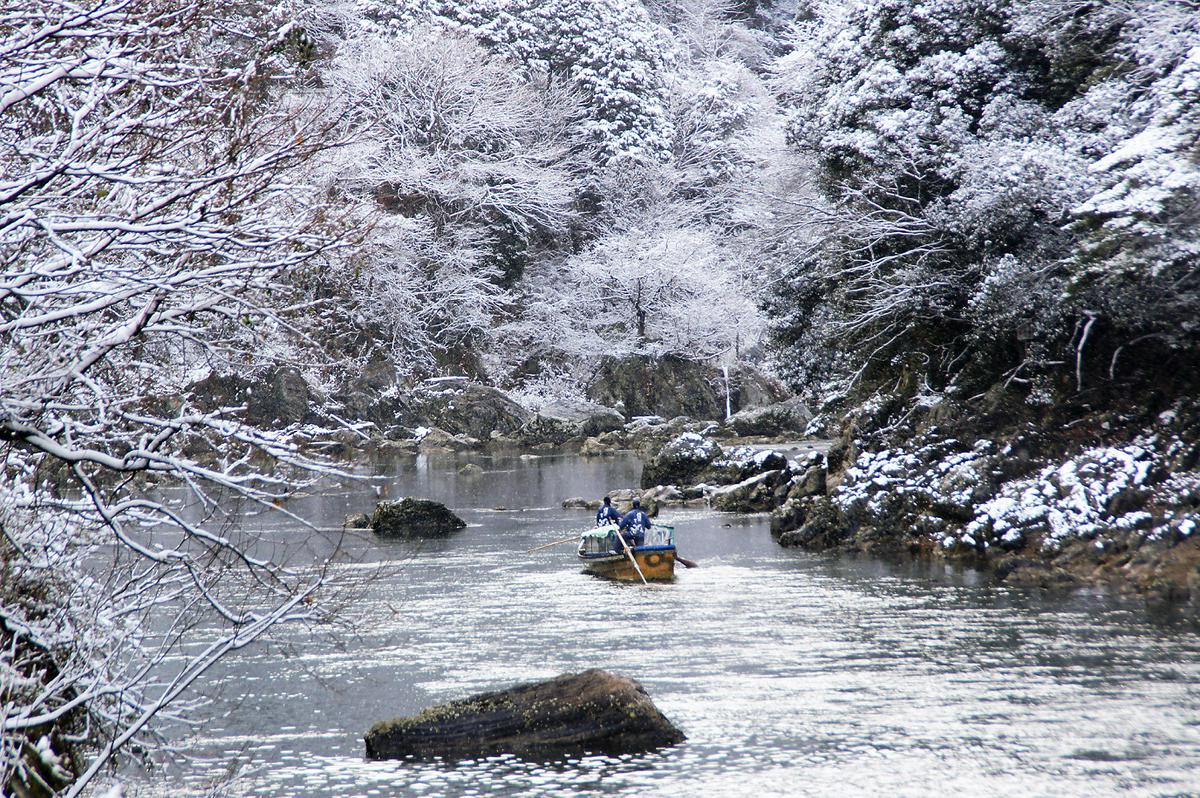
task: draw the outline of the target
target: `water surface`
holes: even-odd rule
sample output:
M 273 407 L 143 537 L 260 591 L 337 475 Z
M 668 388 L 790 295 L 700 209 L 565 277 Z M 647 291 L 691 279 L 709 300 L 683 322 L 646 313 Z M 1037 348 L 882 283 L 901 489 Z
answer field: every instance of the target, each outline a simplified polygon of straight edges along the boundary
M 337 526 L 348 511 L 370 510 L 376 495 L 416 495 L 445 501 L 470 525 L 449 540 L 416 545 L 364 536 L 343 542 L 354 559 L 384 560 L 396 566 L 368 585 L 351 610 L 362 621 L 354 634 L 294 634 L 289 645 L 260 648 L 221 666 L 211 687 L 210 718 L 187 747 L 192 758 L 169 772 L 171 782 L 200 791 L 240 767 L 230 793 L 255 796 L 870 795 L 1058 796 L 1199 794 L 1200 775 L 1200 637 L 1191 628 L 1148 617 L 1140 607 L 1097 594 L 1051 597 L 995 585 L 973 572 L 814 555 L 780 548 L 770 539 L 765 518 L 673 511 L 681 553 L 702 563 L 669 585 L 618 585 L 580 573 L 569 544 L 527 556 L 526 548 L 565 537 L 589 521 L 589 512 L 560 510 L 561 499 L 636 484 L 640 466 L 634 458 L 476 458 L 485 474 L 460 477 L 457 467 L 471 458 L 378 463 L 374 481 L 335 487 L 292 504 L 325 526 Z M 456 763 L 365 762 L 361 736 L 375 721 L 416 712 L 434 702 L 596 666 L 640 679 L 656 703 L 689 737 L 679 746 L 642 756 L 573 758 L 548 764 L 503 757 Z M 293 526 L 264 526 L 269 539 L 321 555 L 329 543 Z

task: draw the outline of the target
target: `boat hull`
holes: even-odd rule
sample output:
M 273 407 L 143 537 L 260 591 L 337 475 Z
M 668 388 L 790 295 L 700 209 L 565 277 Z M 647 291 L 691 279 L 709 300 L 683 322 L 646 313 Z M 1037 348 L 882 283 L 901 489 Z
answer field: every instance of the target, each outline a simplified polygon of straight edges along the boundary
M 669 581 L 674 580 L 675 550 L 673 546 L 655 546 L 634 548 L 634 555 L 642 573 L 648 581 Z M 600 576 L 620 581 L 641 581 L 641 577 L 625 553 L 619 554 L 589 555 L 581 554 L 580 559 L 585 571 Z

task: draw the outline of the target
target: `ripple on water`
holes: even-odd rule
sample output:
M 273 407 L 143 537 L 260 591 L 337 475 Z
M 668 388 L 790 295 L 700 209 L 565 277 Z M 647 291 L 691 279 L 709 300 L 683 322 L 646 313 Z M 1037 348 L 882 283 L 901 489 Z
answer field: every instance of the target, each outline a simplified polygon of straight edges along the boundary
M 296 632 L 290 646 L 259 650 L 222 665 L 212 686 L 214 716 L 189 747 L 196 758 L 172 771 L 171 796 L 184 784 L 199 793 L 235 757 L 244 764 L 230 794 L 327 796 L 798 795 L 1152 795 L 1186 793 L 1200 783 L 1200 637 L 1186 629 L 1154 626 L 1137 610 L 1097 595 L 1054 601 L 939 568 L 889 566 L 867 560 L 822 558 L 777 548 L 762 517 L 733 519 L 705 512 L 674 512 L 682 553 L 703 563 L 668 586 L 617 585 L 577 572 L 568 545 L 526 556 L 525 549 L 568 535 L 590 514 L 552 509 L 563 496 L 586 495 L 636 482 L 636 463 L 618 457 L 597 461 L 556 458 L 490 463 L 504 478 L 458 482 L 456 460 L 394 475 L 393 495 L 420 493 L 451 503 L 472 526 L 449 540 L 421 547 L 363 536 L 353 542 L 366 557 L 399 563 L 371 584 L 353 609 L 361 622 L 353 634 L 333 639 Z M 690 738 L 680 746 L 640 756 L 587 756 L 537 763 L 504 756 L 461 762 L 366 762 L 360 736 L 374 722 L 466 694 L 589 667 L 603 667 L 639 678 L 659 706 Z M 320 525 L 335 526 L 348 508 L 368 506 L 368 489 L 338 487 L 331 497 L 307 497 Z M 538 507 L 537 511 L 493 512 L 495 506 Z M 272 533 L 282 539 L 301 532 L 279 526 Z

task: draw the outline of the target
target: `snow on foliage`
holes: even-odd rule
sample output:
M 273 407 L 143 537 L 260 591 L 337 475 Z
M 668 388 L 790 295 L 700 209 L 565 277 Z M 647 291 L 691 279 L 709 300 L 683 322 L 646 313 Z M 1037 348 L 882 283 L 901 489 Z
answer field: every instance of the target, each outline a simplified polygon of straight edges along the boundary
M 1041 548 L 1054 552 L 1069 538 L 1092 538 L 1111 526 L 1131 528 L 1153 519 L 1144 512 L 1127 513 L 1119 502 L 1130 492 L 1145 491 L 1153 462 L 1153 452 L 1140 446 L 1131 445 L 1122 448 L 1100 447 L 1087 449 L 1059 464 L 1047 466 L 1034 477 L 1005 484 L 995 497 L 977 507 L 975 516 L 963 533 L 981 541 L 995 537 L 1009 544 L 1021 540 L 1033 532 L 1040 532 Z
M 793 144 L 816 159 L 818 203 L 801 196 L 811 229 L 832 231 L 810 248 L 787 253 L 777 329 L 783 341 L 797 344 L 795 376 L 815 384 L 837 373 L 857 379 L 908 362 L 943 385 L 977 362 L 985 365 L 973 378 L 1014 379 L 1037 401 L 1056 367 L 1075 367 L 1077 384 L 1084 383 L 1088 364 L 1076 364 L 1087 345 L 1113 356 L 1127 343 L 1193 346 L 1200 300 L 1197 260 L 1197 76 L 1200 18 L 1195 0 L 1134 0 L 1090 5 L 1068 0 L 1004 2 L 965 0 L 862 0 L 820 3 L 777 68 L 776 85 L 792 115 L 789 129 Z M 1121 365 L 1105 356 L 1095 366 Z
M 253 542 L 224 527 L 220 500 L 239 497 L 267 508 L 283 498 L 292 483 L 279 464 L 323 471 L 285 441 L 239 424 L 224 411 L 204 412 L 179 390 L 194 369 L 214 360 L 253 369 L 265 360 L 262 332 L 289 327 L 269 299 L 289 295 L 282 277 L 345 245 L 339 213 L 306 181 L 306 165 L 328 146 L 336 122 L 324 108 L 286 101 L 272 87 L 297 77 L 305 52 L 278 8 L 245 9 L 217 23 L 198 8 L 141 0 L 87 4 L 9 3 L 0 33 L 0 465 L 0 637 L 6 688 L 0 706 L 0 790 L 14 780 L 59 779 L 28 756 L 30 748 L 59 756 L 76 793 L 121 750 L 154 748 L 153 719 L 187 707 L 185 692 L 220 656 L 249 644 L 282 621 L 315 618 L 321 610 L 304 603 L 327 580 L 319 571 L 294 572 L 250 552 Z M 188 631 L 203 622 L 215 631 L 208 644 L 182 650 Z M 10 675 L 40 682 L 39 688 L 8 692 Z M 144 648 L 138 636 L 153 623 L 160 634 Z
M 506 260 L 507 254 L 522 251 L 533 239 L 562 236 L 574 216 L 577 158 L 570 128 L 578 110 L 574 97 L 562 90 L 537 90 L 472 38 L 441 27 L 415 24 L 384 39 L 365 35 L 347 44 L 325 71 L 324 95 L 348 108 L 346 128 L 358 131 L 352 144 L 335 152 L 324 165 L 324 178 L 337 192 L 376 212 L 370 236 L 364 245 L 340 260 L 325 278 L 350 303 L 363 326 L 374 327 L 406 374 L 433 369 L 437 354 L 449 347 L 476 342 L 488 331 L 506 301 L 500 284 L 523 268 Z
M 508 60 L 522 65 L 534 75 L 545 74 L 566 77 L 585 97 L 589 114 L 582 127 L 609 160 L 663 161 L 668 157 L 671 133 L 665 110 L 664 78 L 671 61 L 667 34 L 650 20 L 641 4 L 635 0 L 609 0 L 600 3 L 587 0 L 403 0 L 397 3 L 363 3 L 367 16 L 383 28 L 395 30 L 422 18 L 443 19 L 482 39 Z
M 946 550 L 1020 549 L 1032 544 L 1043 553 L 1053 554 L 1072 541 L 1098 539 L 1103 547 L 1106 536 L 1132 533 L 1148 540 L 1190 533 L 1186 509 L 1200 489 L 1200 478 L 1192 471 L 1178 471 L 1165 478 L 1168 463 L 1185 444 L 1167 435 L 1150 435 L 1123 446 L 1090 446 L 1046 462 L 1023 476 L 1004 479 L 1008 461 L 1015 456 L 1012 445 L 1001 448 L 986 440 L 969 447 L 950 439 L 919 441 L 916 447 L 863 452 L 845 473 L 843 481 L 830 497 L 853 525 L 866 524 L 892 534 L 907 529 Z M 1167 508 L 1155 515 L 1146 508 Z
M 696 432 L 685 432 L 668 442 L 662 449 L 659 458 L 704 462 L 710 462 L 721 453 L 721 448 L 714 440 Z
M 543 354 L 551 358 L 588 358 L 604 355 L 679 355 L 693 359 L 733 358 L 738 348 L 749 348 L 757 342 L 763 323 L 753 299 L 753 282 L 740 271 L 725 243 L 705 228 L 668 226 L 658 229 L 635 229 L 603 238 L 579 255 L 531 270 L 523 286 L 528 295 L 524 317 L 502 328 L 501 334 L 522 344 L 509 346 L 525 356 Z

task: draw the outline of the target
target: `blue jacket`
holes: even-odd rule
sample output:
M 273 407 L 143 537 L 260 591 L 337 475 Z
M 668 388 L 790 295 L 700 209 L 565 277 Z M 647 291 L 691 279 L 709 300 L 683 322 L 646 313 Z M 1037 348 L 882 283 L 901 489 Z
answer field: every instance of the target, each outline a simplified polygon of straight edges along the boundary
M 635 527 L 640 527 L 640 530 L 648 530 L 652 525 L 649 516 L 640 508 L 629 511 L 620 521 L 619 528 L 623 531 L 630 528 L 634 528 L 634 531 L 640 531 Z
M 603 505 L 596 514 L 596 522 L 597 526 L 602 526 L 610 522 L 618 522 L 622 519 L 620 514 L 612 505 Z

